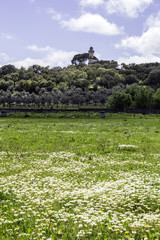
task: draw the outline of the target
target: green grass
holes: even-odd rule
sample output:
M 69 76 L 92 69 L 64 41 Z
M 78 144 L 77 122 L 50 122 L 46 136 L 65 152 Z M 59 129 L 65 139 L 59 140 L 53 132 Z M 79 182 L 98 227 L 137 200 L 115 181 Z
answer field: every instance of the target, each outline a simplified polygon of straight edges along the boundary
M 115 239 L 160 239 L 160 233 L 160 116 L 158 115 L 106 114 L 106 119 L 100 119 L 98 113 L 60 113 L 56 114 L 29 114 L 27 118 L 22 114 L 14 114 L 4 118 L 0 118 L 0 239 L 4 240 L 17 239 L 67 239 L 94 239 L 98 240 Z

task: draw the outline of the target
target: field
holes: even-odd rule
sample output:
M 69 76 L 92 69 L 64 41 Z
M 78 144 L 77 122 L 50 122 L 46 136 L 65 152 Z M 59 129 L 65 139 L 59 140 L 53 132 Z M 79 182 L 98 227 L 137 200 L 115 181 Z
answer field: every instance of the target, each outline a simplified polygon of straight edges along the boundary
M 20 239 L 64 240 L 77 239 L 94 239 L 98 240 L 117 239 L 139 239 L 160 239 L 160 115 L 146 115 L 106 114 L 106 119 L 101 119 L 98 114 L 60 114 L 36 115 L 26 117 L 22 114 L 9 116 L 5 118 L 0 118 L 0 240 Z

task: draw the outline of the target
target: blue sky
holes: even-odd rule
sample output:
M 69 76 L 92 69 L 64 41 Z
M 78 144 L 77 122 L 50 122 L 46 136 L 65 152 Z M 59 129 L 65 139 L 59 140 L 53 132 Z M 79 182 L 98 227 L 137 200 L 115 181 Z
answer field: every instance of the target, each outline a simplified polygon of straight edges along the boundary
M 96 57 L 105 60 L 116 60 L 120 63 L 131 63 L 160 62 L 160 0 L 0 0 L 0 66 L 7 64 L 13 64 L 17 67 L 26 67 L 36 64 L 53 67 L 56 66 L 68 66 L 71 60 L 75 54 L 87 52 L 90 46 L 94 47 Z

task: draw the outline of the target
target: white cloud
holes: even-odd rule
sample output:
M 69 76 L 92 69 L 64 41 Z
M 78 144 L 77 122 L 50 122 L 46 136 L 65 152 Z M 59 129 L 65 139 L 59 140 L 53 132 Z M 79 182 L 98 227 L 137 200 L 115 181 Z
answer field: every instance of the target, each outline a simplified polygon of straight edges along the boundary
M 127 49 L 131 49 L 140 54 L 146 55 L 159 54 L 160 54 L 160 12 L 155 16 L 150 16 L 148 20 L 147 21 L 147 25 L 146 23 L 147 28 L 142 34 L 141 36 L 134 36 L 128 37 L 122 40 L 120 44 L 117 45 L 117 47 L 122 47 Z
M 47 47 L 42 48 L 35 45 L 31 45 L 31 47 L 29 47 L 29 49 L 37 52 L 46 52 L 46 53 L 43 57 L 39 58 L 31 58 L 29 57 L 19 61 L 12 62 L 11 64 L 13 64 L 17 67 L 20 68 L 21 66 L 26 67 L 26 68 L 35 64 L 37 64 L 43 66 L 50 66 L 52 67 L 59 66 L 63 67 L 68 65 L 71 64 L 71 60 L 76 53 L 77 55 L 77 53 L 73 51 L 69 52 L 60 50 L 57 50 L 47 46 Z
M 31 45 L 27 46 L 27 49 L 37 52 L 46 52 L 54 50 L 52 48 L 48 46 L 44 47 L 39 47 L 33 44 L 34 45 Z
M 0 64 L 1 66 L 8 63 L 8 62 L 13 61 L 13 58 L 11 58 L 5 53 L 0 53 Z
M 81 0 L 80 3 L 81 6 L 86 7 L 87 6 L 96 7 L 104 3 L 104 0 Z
M 146 28 L 159 27 L 160 27 L 160 10 L 159 13 L 158 11 L 156 15 L 151 15 L 147 20 L 146 24 Z
M 124 63 L 129 64 L 134 63 L 139 64 L 143 63 L 156 62 L 160 62 L 160 57 L 153 55 L 145 55 L 141 56 L 133 55 L 135 56 L 125 57 L 121 57 L 117 59 L 117 60 L 119 64 Z
M 11 34 L 7 33 L 1 33 L 0 36 L 0 38 L 10 40 L 14 38 Z
M 51 16 L 52 20 L 60 21 L 62 19 L 62 15 L 56 11 L 52 8 L 48 8 L 47 11 L 47 13 Z
M 108 0 L 106 4 L 106 7 L 107 11 L 109 14 L 116 13 L 124 15 L 128 15 L 126 16 L 133 18 L 137 17 L 139 13 L 143 12 L 153 1 L 154 0 Z
M 121 34 L 123 33 L 123 29 L 122 27 L 118 27 L 116 24 L 108 22 L 107 20 L 100 15 L 98 14 L 85 13 L 85 14 L 80 16 L 80 18 L 76 19 L 77 18 L 72 18 L 68 21 L 62 21 L 59 23 L 63 26 L 62 27 L 69 29 L 67 30 L 76 31 L 80 31 L 85 32 L 98 34 L 105 35 L 116 35 Z

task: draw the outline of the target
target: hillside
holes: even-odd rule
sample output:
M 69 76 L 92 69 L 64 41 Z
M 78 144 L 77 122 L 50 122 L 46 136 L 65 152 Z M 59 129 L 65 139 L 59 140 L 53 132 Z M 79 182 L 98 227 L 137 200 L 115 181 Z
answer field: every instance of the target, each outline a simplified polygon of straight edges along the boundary
M 5 65 L 0 68 L 0 103 L 1 107 L 13 107 L 18 106 L 35 107 L 84 106 L 103 106 L 115 108 L 129 107 L 142 108 L 160 108 L 160 63 L 132 64 L 129 65 L 123 64 L 120 67 L 116 61 L 97 61 L 97 62 L 87 65 L 83 63 L 76 65 L 70 65 L 64 68 L 58 67 L 51 68 L 34 65 L 26 69 L 22 67 L 19 69 L 12 65 Z

